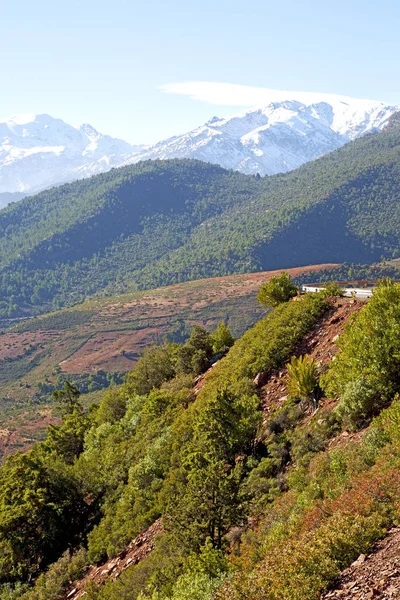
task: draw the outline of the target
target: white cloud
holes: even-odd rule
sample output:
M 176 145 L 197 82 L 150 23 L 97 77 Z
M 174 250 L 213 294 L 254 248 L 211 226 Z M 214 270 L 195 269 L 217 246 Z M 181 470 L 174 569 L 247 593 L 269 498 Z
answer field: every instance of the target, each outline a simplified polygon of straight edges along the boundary
M 276 90 L 260 87 L 255 87 L 236 84 L 198 81 L 194 82 L 172 83 L 161 86 L 161 90 L 166 93 L 184 95 L 196 100 L 210 104 L 217 105 L 243 107 L 251 107 L 267 105 L 272 102 L 278 102 L 291 99 L 306 103 L 310 103 L 337 100 L 344 102 L 351 100 L 350 97 L 328 94 L 305 92 L 297 92 Z

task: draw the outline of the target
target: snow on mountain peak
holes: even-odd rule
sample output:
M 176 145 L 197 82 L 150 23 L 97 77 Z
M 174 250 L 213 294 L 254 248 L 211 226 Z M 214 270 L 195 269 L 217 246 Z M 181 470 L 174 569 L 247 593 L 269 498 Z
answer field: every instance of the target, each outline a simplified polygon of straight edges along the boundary
M 213 117 L 204 124 L 186 134 L 173 137 L 148 147 L 136 146 L 100 133 L 88 123 L 75 127 L 45 114 L 18 115 L 7 119 L 0 119 L 0 192 L 32 192 L 75 179 L 88 177 L 115 167 L 148 159 L 191 158 L 217 163 L 226 168 L 267 175 L 290 170 L 333 150 L 353 139 L 373 131 L 381 130 L 390 118 L 400 108 L 380 102 L 334 95 L 272 90 L 261 90 L 259 106 L 228 117 Z
M 19 115 L 0 120 L 0 192 L 31 192 L 74 179 L 90 176 L 116 166 L 134 154 L 137 148 L 121 140 L 100 134 L 91 125 L 85 124 L 77 128 L 47 114 L 32 114 L 28 115 Z
M 89 124 L 84 123 L 78 128 L 89 137 L 95 137 L 99 135 L 100 135 L 94 127 Z
M 11 117 L 7 118 L 0 119 L 0 123 L 8 123 L 18 125 L 22 125 L 34 122 L 37 118 L 37 114 L 23 114 L 19 115 L 15 115 Z
M 349 141 L 372 131 L 381 130 L 392 114 L 400 109 L 395 106 L 390 106 L 380 102 L 333 95 L 264 90 L 263 98 L 266 102 L 262 106 L 246 110 L 236 115 L 219 119 L 214 117 L 195 130 L 159 143 L 132 157 L 127 163 L 133 163 L 143 159 L 194 158 L 219 164 L 226 168 L 232 168 L 248 173 L 259 173 L 265 175 L 270 175 L 294 169 L 307 162 L 336 149 Z

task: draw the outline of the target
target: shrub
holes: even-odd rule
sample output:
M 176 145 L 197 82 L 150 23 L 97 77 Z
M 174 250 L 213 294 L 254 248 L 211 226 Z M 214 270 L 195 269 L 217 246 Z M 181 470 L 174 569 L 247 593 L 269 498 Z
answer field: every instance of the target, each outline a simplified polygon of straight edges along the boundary
M 220 323 L 211 336 L 212 342 L 212 349 L 214 353 L 224 352 L 234 344 L 234 339 L 228 327 L 224 323 Z
M 400 392 L 400 285 L 385 279 L 376 289 L 370 301 L 356 317 L 345 327 L 345 335 L 337 341 L 341 351 L 332 362 L 329 370 L 321 379 L 321 384 L 327 394 L 342 398 L 340 412 L 355 426 L 378 413 L 380 409 L 389 403 L 396 392 Z
M 361 426 L 364 421 L 374 412 L 379 404 L 379 400 L 377 397 L 377 393 L 369 382 L 364 379 L 356 379 L 348 382 L 342 393 L 340 401 L 337 408 L 337 413 L 342 419 L 345 425 L 352 429 L 356 429 Z
M 288 376 L 287 389 L 289 393 L 293 398 L 309 402 L 310 402 L 315 410 L 317 402 L 318 376 L 318 371 L 314 360 L 307 355 L 302 355 L 297 358 L 292 355 L 290 362 L 287 366 Z
M 343 296 L 343 289 L 339 287 L 337 283 L 333 281 L 330 282 L 325 285 L 325 289 L 323 293 L 325 297 L 334 296 Z
M 282 303 L 286 302 L 298 294 L 298 287 L 292 283 L 291 278 L 287 272 L 283 272 L 282 274 L 271 277 L 269 282 L 261 285 L 257 297 L 258 301 L 263 305 L 270 307 L 275 307 Z
M 153 388 L 158 387 L 165 381 L 173 378 L 175 374 L 174 358 L 173 356 L 175 345 L 171 344 L 165 344 L 161 346 L 154 346 L 146 349 L 141 357 L 135 366 L 134 370 L 127 376 L 127 382 L 132 391 L 142 395 L 148 394 Z
M 71 556 L 68 550 L 54 563 L 50 566 L 48 570 L 40 575 L 35 583 L 34 588 L 25 593 L 20 600 L 63 600 L 65 597 L 65 593 L 70 583 L 82 576 L 88 564 L 86 552 L 83 548 Z

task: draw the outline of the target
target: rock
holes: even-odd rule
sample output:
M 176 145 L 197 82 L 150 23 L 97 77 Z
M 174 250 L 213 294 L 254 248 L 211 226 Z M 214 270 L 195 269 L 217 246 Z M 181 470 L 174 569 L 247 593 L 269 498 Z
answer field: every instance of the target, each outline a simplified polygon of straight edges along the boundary
M 351 566 L 354 567 L 361 565 L 366 560 L 366 556 L 365 554 L 361 554 L 352 564 Z M 346 433 L 348 432 L 343 432 Z
M 74 595 L 77 591 L 76 587 L 75 589 L 74 587 L 69 593 L 67 596 L 67 598 L 69 598 Z
M 258 373 L 254 379 L 253 382 L 256 386 L 257 387 L 261 387 L 263 386 L 267 383 L 268 379 L 268 374 L 266 373 Z

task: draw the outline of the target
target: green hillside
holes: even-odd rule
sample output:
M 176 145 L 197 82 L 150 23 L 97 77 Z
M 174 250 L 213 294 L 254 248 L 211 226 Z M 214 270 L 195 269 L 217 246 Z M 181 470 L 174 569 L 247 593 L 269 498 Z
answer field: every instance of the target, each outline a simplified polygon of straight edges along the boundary
M 10 317 L 67 305 L 93 294 L 150 288 L 199 278 L 325 262 L 372 262 L 384 258 L 396 258 L 400 253 L 400 130 L 394 126 L 386 131 L 361 138 L 336 151 L 293 172 L 268 178 L 249 176 L 192 160 L 149 161 L 49 190 L 0 211 L 0 315 Z
M 83 409 L 76 389 L 67 384 L 56 399 L 63 417 L 59 426 L 50 426 L 46 439 L 27 453 L 9 457 L 0 470 L 0 596 L 8 600 L 63 600 L 85 590 L 88 600 L 319 600 L 321 592 L 334 582 L 340 571 L 370 549 L 400 519 L 400 388 L 399 369 L 400 285 L 384 280 L 366 304 L 333 296 L 335 289 L 282 302 L 234 343 L 226 327 L 220 327 L 210 335 L 198 326 L 184 344 L 164 344 L 147 351 L 122 386 L 108 390 L 88 412 Z M 160 532 L 160 517 L 164 527 L 151 549 L 117 576 L 113 569 L 130 541 L 155 522 Z M 345 315 L 353 315 L 337 343 L 339 350 L 334 361 L 326 342 Z M 91 563 L 103 579 L 78 582 Z M 206 375 L 200 390 L 197 376 L 207 370 L 211 356 L 225 354 Z M 254 381 L 256 374 L 264 374 L 265 387 Z M 312 351 L 304 354 L 306 338 Z

